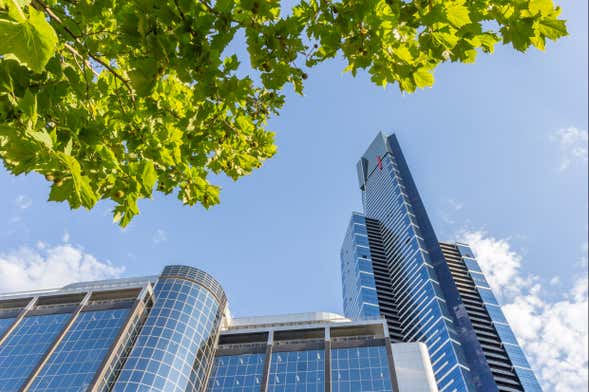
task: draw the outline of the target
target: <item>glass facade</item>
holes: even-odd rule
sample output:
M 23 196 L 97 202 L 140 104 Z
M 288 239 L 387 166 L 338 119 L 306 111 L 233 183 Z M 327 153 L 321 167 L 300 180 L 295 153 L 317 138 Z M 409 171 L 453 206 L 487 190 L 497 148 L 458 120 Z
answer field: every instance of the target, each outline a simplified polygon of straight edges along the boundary
M 399 340 L 424 342 L 428 347 L 438 386 L 446 385 L 451 377 L 453 388 L 446 390 L 465 391 L 474 391 L 467 366 L 453 319 L 449 312 L 440 282 L 431 259 L 424 232 L 408 184 L 407 175 L 397 160 L 399 154 L 394 154 L 389 139 L 380 134 L 370 146 L 358 164 L 359 178 L 365 217 L 376 222 L 376 229 L 371 231 L 368 237 L 369 241 L 381 243 L 382 249 L 378 256 L 372 253 L 372 262 L 375 266 L 377 261 L 386 267 L 375 273 L 381 281 L 386 282 L 387 288 L 381 288 L 379 295 L 388 299 L 386 308 L 381 303 L 381 313 L 394 328 L 390 335 L 399 336 Z M 350 239 L 347 235 L 341 250 L 351 248 Z M 342 274 L 345 281 L 349 272 L 343 270 Z M 346 312 L 347 316 L 351 317 L 356 315 Z M 346 264 L 342 256 L 342 265 Z M 346 294 L 344 289 L 344 302 Z
M 0 309 L 4 308 L 0 322 L 0 334 L 4 334 L 14 323 L 23 303 L 31 303 L 27 313 L 0 343 L 0 392 L 20 391 L 23 387 L 30 392 L 111 391 L 204 391 L 214 362 L 214 356 L 223 313 L 226 305 L 226 297 L 220 285 L 209 275 L 195 268 L 183 266 L 167 266 L 159 277 L 149 277 L 73 284 L 57 291 L 40 292 L 35 304 L 28 295 L 0 295 Z
M 376 287 L 372 265 L 370 249 L 368 242 L 368 236 L 365 219 L 363 215 L 355 213 L 350 221 L 345 240 L 341 252 L 342 286 L 343 291 L 344 313 L 347 317 L 354 319 L 373 319 L 379 317 L 380 313 L 378 302 Z
M 54 392 L 83 391 L 88 388 L 105 356 L 129 314 L 129 309 L 113 309 L 107 310 L 81 312 L 57 348 L 53 353 L 37 377 L 29 390 L 37 392 Z
M 4 319 L 0 319 L 0 337 L 7 331 L 10 326 L 14 323 L 15 319 L 16 318 L 2 318 Z
M 398 381 L 390 372 L 394 363 L 390 360 L 392 353 L 386 346 L 389 342 L 386 324 L 383 319 L 358 322 L 341 321 L 321 323 L 297 324 L 287 316 L 272 326 L 251 320 L 251 324 L 235 329 L 230 329 L 221 335 L 215 366 L 209 381 L 207 392 L 325 392 L 397 392 Z M 276 330 L 266 330 L 276 326 Z M 264 323 L 268 322 L 266 317 Z
M 307 351 L 279 352 L 272 353 L 272 357 L 270 367 L 268 392 L 320 392 L 324 391 L 325 385 L 325 356 L 323 350 L 305 350 Z
M 497 390 L 496 380 L 502 380 L 502 390 L 519 391 L 540 391 L 511 330 L 470 248 L 462 243 L 454 247 L 462 256 L 463 263 L 476 287 L 476 299 L 464 290 L 462 280 L 458 284 L 453 277 L 462 273 L 459 267 L 450 267 L 438 241 L 395 135 L 386 136 L 381 133 L 375 139 L 360 160 L 357 167 L 368 237 L 368 244 L 380 312 L 388 321 L 391 336 L 401 341 L 419 341 L 427 345 L 439 391 L 486 391 Z M 504 346 L 524 389 L 517 382 L 504 377 L 511 369 L 490 368 L 482 348 L 485 334 L 483 324 L 487 321 L 470 319 L 478 305 L 480 314 L 486 310 L 500 339 L 500 345 Z M 350 255 L 356 244 L 353 234 L 354 221 L 362 220 L 358 213 L 354 213 L 342 247 L 342 272 L 344 304 L 362 302 L 361 291 L 348 288 L 354 280 L 356 271 L 348 266 L 352 263 Z M 347 317 L 358 318 L 362 316 L 353 305 L 345 308 Z M 479 298 L 482 304 L 476 305 Z
M 392 391 L 392 387 L 387 354 L 385 347 L 381 346 L 374 347 L 340 348 L 331 350 L 331 358 L 332 364 L 331 377 L 332 381 L 331 383 L 333 392 L 388 392 Z
M 205 389 L 206 378 L 213 364 L 215 346 L 218 336 L 222 313 L 226 302 L 225 296 L 218 298 L 209 287 L 217 288 L 211 284 L 211 278 L 200 271 L 190 267 L 172 266 L 165 269 L 154 289 L 155 302 L 113 389 L 118 392 L 143 390 L 168 392 L 193 390 L 198 391 Z
M 517 340 L 502 311 L 496 298 L 486 280 L 471 248 L 465 244 L 455 244 L 458 250 L 480 297 L 487 314 L 491 321 L 500 340 L 502 347 L 505 351 L 509 359 L 509 365 L 513 367 L 521 385 L 526 392 L 542 392 L 542 389 L 533 372 Z
M 31 373 L 49 349 L 72 315 L 68 312 L 58 314 L 34 315 L 23 318 L 19 324 L 12 332 L 0 347 L 0 392 L 6 392 L 19 391 Z
M 209 392 L 260 392 L 264 368 L 265 354 L 253 354 L 230 355 L 218 356 L 215 360 L 215 365 L 211 374 L 208 389 Z

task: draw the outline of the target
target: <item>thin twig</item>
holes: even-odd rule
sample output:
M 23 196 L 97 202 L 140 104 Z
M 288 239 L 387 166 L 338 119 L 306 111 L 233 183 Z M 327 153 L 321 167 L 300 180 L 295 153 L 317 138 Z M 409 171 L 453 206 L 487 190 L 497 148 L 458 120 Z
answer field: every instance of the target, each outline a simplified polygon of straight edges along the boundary
M 107 63 L 99 57 L 88 52 L 88 56 L 100 64 L 110 72 L 113 76 L 121 81 L 129 91 L 131 99 L 134 103 L 135 99 L 134 93 L 129 83 L 129 81 L 124 78 L 118 73 Z M 74 40 L 77 44 L 84 46 L 82 42 L 80 42 L 79 37 L 74 34 L 67 26 L 65 26 L 59 16 L 58 16 L 41 0 L 33 0 L 40 5 L 50 18 L 59 24 Z M 70 51 L 74 48 L 66 43 L 67 46 Z M 79 54 L 80 53 L 76 51 Z
M 73 55 L 74 53 L 74 59 L 77 57 L 84 60 L 85 65 L 91 70 L 97 78 L 100 74 L 94 69 L 89 61 L 84 59 L 84 56 L 83 56 L 73 47 L 67 43 L 64 43 L 64 47 L 69 50 Z M 77 64 L 77 60 L 75 60 L 76 62 Z

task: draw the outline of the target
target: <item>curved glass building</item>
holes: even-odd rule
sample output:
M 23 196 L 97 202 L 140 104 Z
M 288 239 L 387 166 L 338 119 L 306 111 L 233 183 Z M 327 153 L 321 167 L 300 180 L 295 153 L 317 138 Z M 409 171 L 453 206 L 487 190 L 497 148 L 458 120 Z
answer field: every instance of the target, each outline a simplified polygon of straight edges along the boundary
M 225 293 L 217 281 L 204 272 L 192 266 L 166 266 L 160 276 L 72 284 L 61 289 L 0 295 L 0 392 L 34 391 L 39 392 L 102 391 L 204 391 L 215 360 L 215 352 L 227 303 Z
M 155 302 L 113 389 L 118 392 L 143 390 L 168 392 L 199 391 L 204 388 L 208 374 L 213 364 L 215 346 L 219 335 L 222 316 L 227 301 L 221 286 L 209 275 L 193 267 L 181 266 L 166 266 L 154 289 Z

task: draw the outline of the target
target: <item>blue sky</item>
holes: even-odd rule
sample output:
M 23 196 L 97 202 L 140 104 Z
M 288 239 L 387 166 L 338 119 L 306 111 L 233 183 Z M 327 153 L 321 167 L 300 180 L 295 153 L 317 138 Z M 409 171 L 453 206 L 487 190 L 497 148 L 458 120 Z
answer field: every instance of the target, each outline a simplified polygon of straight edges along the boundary
M 372 85 L 364 74 L 355 78 L 342 72 L 345 65 L 337 59 L 310 71 L 303 97 L 290 93 L 281 116 L 272 120 L 269 127 L 277 131 L 278 154 L 255 173 L 236 182 L 220 178 L 222 204 L 207 211 L 199 207 L 185 208 L 174 197 L 157 196 L 140 204 L 142 212 L 124 232 L 112 222 L 111 206 L 103 201 L 92 211 L 70 211 L 66 205 L 47 203 L 48 185 L 39 174 L 16 178 L 0 170 L 0 264 L 23 256 L 42 262 L 47 249 L 68 245 L 97 260 L 124 268 L 123 277 L 158 273 L 166 263 L 190 264 L 210 272 L 220 281 L 228 293 L 232 312 L 238 316 L 322 310 L 341 312 L 339 250 L 351 211 L 361 209 L 361 196 L 356 181 L 355 164 L 378 130 L 397 134 L 440 240 L 454 240 L 469 231 L 509 242 L 510 249 L 522 257 L 519 273 L 555 287 L 544 298 L 556 300 L 587 272 L 581 260 L 586 251 L 588 202 L 587 185 L 587 1 L 562 3 L 571 36 L 549 45 L 544 53 L 533 49 L 525 55 L 498 45 L 495 55 L 480 55 L 475 65 L 447 64 L 437 69 L 435 87 L 403 96 L 396 87 L 382 88 Z
M 339 248 L 351 210 L 361 210 L 361 198 L 355 175 L 355 163 L 378 130 L 397 133 L 439 238 L 451 240 L 461 228 L 483 229 L 496 236 L 510 238 L 526 255 L 525 269 L 548 278 L 557 274 L 566 282 L 576 272 L 575 265 L 587 236 L 587 162 L 574 162 L 565 170 L 560 170 L 563 153 L 553 134 L 563 128 L 587 129 L 587 2 L 575 1 L 563 7 L 571 36 L 549 46 L 545 52 L 531 50 L 525 55 L 499 45 L 494 56 L 480 55 L 475 65 L 447 64 L 437 69 L 435 87 L 404 96 L 393 85 L 385 89 L 372 85 L 364 74 L 356 78 L 342 72 L 344 63 L 334 60 L 310 71 L 304 98 L 290 93 L 281 117 L 271 120 L 270 128 L 277 131 L 278 154 L 252 175 L 235 182 L 221 178 L 222 204 L 209 210 L 184 207 L 174 198 L 157 196 L 140 204 L 142 212 L 124 232 L 112 223 L 109 203 L 101 202 L 93 212 L 70 211 L 67 206 L 46 202 L 48 185 L 39 174 L 16 178 L 0 171 L 0 212 L 4 222 L 0 231 L 1 252 L 41 242 L 59 244 L 66 231 L 71 241 L 99 259 L 125 268 L 124 276 L 157 273 L 166 263 L 188 263 L 209 271 L 221 281 L 229 294 L 234 314 L 242 315 L 311 310 L 340 311 Z

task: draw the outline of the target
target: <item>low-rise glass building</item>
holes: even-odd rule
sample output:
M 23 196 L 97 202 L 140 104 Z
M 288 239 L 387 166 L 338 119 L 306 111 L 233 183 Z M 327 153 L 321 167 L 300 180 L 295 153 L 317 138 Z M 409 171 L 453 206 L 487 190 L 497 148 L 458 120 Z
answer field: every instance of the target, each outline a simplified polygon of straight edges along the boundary
M 160 275 L 141 278 L 76 283 L 59 289 L 5 294 L 0 295 L 0 392 L 34 391 L 43 392 L 102 391 L 265 392 L 347 392 L 436 391 L 432 370 L 424 346 L 417 344 L 401 348 L 391 344 L 385 319 L 354 321 L 333 313 L 310 313 L 268 317 L 232 318 L 228 310 L 227 299 L 219 283 L 209 275 L 193 267 L 167 266 Z M 395 361 L 396 349 L 402 363 Z

